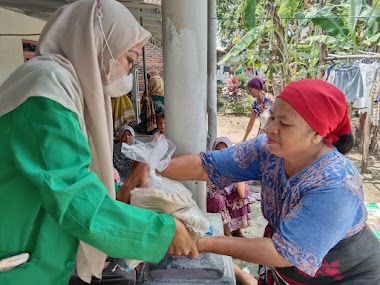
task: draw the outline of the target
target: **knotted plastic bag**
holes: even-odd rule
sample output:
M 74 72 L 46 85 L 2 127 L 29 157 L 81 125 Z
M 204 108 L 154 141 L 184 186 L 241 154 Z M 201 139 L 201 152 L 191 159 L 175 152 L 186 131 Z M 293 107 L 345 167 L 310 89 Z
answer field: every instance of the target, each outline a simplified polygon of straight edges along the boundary
M 163 171 L 168 165 L 175 150 L 175 145 L 163 136 L 159 136 L 158 141 L 143 144 L 131 145 L 123 144 L 122 153 L 130 159 L 149 164 L 149 182 L 147 187 L 143 188 L 136 188 L 131 191 L 130 204 L 134 206 L 151 210 L 160 213 L 167 213 L 182 221 L 196 241 L 205 235 L 213 234 L 211 224 L 207 217 L 199 208 L 196 203 L 192 198 L 192 194 L 182 183 L 168 179 L 156 174 L 156 170 Z

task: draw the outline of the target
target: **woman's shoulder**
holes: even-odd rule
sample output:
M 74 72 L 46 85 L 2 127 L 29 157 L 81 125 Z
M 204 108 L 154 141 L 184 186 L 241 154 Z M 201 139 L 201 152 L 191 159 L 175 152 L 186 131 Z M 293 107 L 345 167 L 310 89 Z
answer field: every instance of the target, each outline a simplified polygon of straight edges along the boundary
M 267 135 L 263 134 L 256 137 L 243 142 L 239 143 L 234 146 L 233 154 L 234 158 L 244 161 L 250 161 L 257 160 L 261 162 L 261 163 L 265 163 L 266 161 L 273 160 L 276 156 L 270 153 L 267 142 Z
M 275 98 L 272 94 L 266 93 L 265 92 L 264 100 L 265 102 L 263 103 L 273 104 L 273 103 L 275 99 Z
M 323 186 L 331 185 L 336 185 L 343 189 L 348 187 L 354 189 L 359 189 L 362 184 L 362 180 L 359 172 L 355 165 L 345 156 L 335 149 L 318 159 L 306 169 L 302 174 L 303 177 L 308 177 L 308 181 L 310 179 L 314 180 L 315 184 Z

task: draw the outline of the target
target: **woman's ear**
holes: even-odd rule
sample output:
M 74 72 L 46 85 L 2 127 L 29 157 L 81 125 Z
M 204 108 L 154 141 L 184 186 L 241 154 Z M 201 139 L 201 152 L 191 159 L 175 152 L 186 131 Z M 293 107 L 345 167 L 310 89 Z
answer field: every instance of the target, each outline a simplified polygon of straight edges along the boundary
M 315 132 L 313 136 L 311 142 L 312 140 L 312 143 L 316 145 L 322 142 L 324 138 L 316 132 L 314 131 Z

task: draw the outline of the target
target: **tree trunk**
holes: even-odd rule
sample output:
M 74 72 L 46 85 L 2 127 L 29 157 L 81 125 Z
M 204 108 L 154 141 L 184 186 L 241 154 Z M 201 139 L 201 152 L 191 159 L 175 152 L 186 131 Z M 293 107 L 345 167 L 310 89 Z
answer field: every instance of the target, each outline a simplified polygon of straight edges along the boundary
M 369 148 L 369 153 L 379 159 L 380 159 L 380 130 L 378 125 L 372 125 L 371 130 L 371 142 Z

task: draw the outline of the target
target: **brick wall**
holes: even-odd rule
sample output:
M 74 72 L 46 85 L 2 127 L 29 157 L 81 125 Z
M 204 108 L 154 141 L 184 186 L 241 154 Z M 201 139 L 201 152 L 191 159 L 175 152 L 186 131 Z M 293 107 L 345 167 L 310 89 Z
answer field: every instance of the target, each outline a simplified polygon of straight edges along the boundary
M 161 75 L 159 76 L 163 77 L 163 56 L 162 49 L 155 47 L 151 45 L 147 44 L 145 47 L 146 63 L 146 68 L 148 73 L 151 71 L 156 71 Z M 139 61 L 140 61 L 139 74 L 139 87 L 140 91 L 146 90 L 145 89 L 143 75 L 143 60 L 142 56 L 140 56 Z

